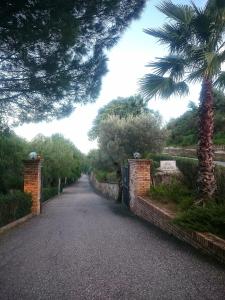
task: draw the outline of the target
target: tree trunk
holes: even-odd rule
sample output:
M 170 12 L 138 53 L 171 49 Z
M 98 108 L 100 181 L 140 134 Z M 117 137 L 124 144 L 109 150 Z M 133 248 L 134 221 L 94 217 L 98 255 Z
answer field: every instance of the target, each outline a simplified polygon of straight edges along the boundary
M 58 195 L 60 195 L 61 189 L 61 178 L 59 176 L 58 181 Z
M 214 120 L 213 113 L 213 102 L 212 81 L 206 78 L 203 80 L 202 87 L 200 96 L 199 115 L 199 138 L 197 151 L 198 161 L 198 178 L 197 182 L 198 184 L 199 200 L 198 202 L 203 204 L 209 200 L 213 198 L 216 190 L 216 182 L 214 172 L 214 162 L 213 139 Z
M 117 201 L 120 202 L 122 202 L 122 187 L 123 189 L 122 182 L 122 175 L 121 168 L 119 165 L 119 168 L 117 170 L 117 175 L 119 182 L 118 180 L 118 184 L 119 188 Z

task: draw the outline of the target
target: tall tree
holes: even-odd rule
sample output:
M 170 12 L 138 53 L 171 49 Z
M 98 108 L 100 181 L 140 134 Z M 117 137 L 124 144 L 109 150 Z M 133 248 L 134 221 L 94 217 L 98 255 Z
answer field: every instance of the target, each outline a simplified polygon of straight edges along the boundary
M 147 105 L 147 102 L 139 95 L 133 95 L 135 96 L 125 97 L 118 97 L 118 98 L 111 101 L 103 107 L 99 109 L 98 113 L 94 121 L 93 120 L 93 125 L 90 131 L 89 132 L 89 137 L 92 141 L 93 140 L 97 138 L 99 134 L 99 130 L 101 122 L 114 115 L 114 116 L 118 116 L 120 118 L 126 118 L 130 116 L 137 116 L 144 113 L 147 113 L 155 115 L 159 120 L 161 118 L 160 117 L 159 113 L 149 109 Z
M 126 162 L 128 158 L 133 158 L 134 151 L 143 154 L 147 152 L 158 152 L 162 150 L 166 136 L 166 131 L 161 128 L 161 121 L 153 115 L 149 114 L 141 114 L 137 116 L 130 115 L 126 118 L 121 118 L 118 116 L 112 116 L 100 122 L 98 139 L 100 154 L 100 159 L 105 163 L 104 161 L 108 161 L 117 173 L 117 176 L 119 180 L 119 198 L 120 200 L 122 189 L 122 185 L 121 166 Z
M 176 119 L 172 119 L 168 122 L 167 127 L 168 131 L 170 132 L 168 142 L 169 145 L 175 145 L 186 146 L 195 145 L 197 142 L 197 137 L 198 129 L 197 131 L 198 117 L 198 107 L 193 102 L 189 102 L 189 109 L 182 115 Z M 213 137 L 214 144 L 221 145 L 225 145 L 225 95 L 217 90 L 213 90 L 214 102 L 214 139 Z
M 29 146 L 27 142 L 23 139 L 17 136 L 13 132 L 9 132 L 4 134 L 0 134 L 0 194 L 9 192 L 10 189 L 21 189 L 22 191 L 23 185 L 23 164 L 22 160 L 26 158 L 29 152 Z
M 39 121 L 45 119 L 59 118 L 69 114 L 74 108 L 74 103 L 84 103 L 95 100 L 99 92 L 102 76 L 107 72 L 105 50 L 111 48 L 117 41 L 122 32 L 129 24 L 131 20 L 138 17 L 147 0 L 98 0 L 94 1 L 86 0 L 35 0 L 31 1 L 21 0 L 1 0 L 0 5 L 0 117 L 5 119 L 0 122 L 0 126 L 15 122 Z
M 31 143 L 31 148 L 43 157 L 44 161 L 43 168 L 44 186 L 54 186 L 58 185 L 60 190 L 61 182 L 62 178 L 72 179 L 72 178 L 76 179 L 80 177 L 81 171 L 81 165 L 83 157 L 81 153 L 73 144 L 73 143 L 66 139 L 60 134 L 55 134 L 50 137 L 46 137 L 42 135 L 36 136 Z
M 193 2 L 189 5 L 176 5 L 169 1 L 165 1 L 157 8 L 168 17 L 169 21 L 160 30 L 150 29 L 145 30 L 146 33 L 157 38 L 163 44 L 167 45 L 170 52 L 168 56 L 160 58 L 155 62 L 150 63 L 149 66 L 153 68 L 154 73 L 145 75 L 141 82 L 141 86 L 144 96 L 149 99 L 156 95 L 165 98 L 169 98 L 172 94 L 183 95 L 188 93 L 188 82 L 202 81 L 202 87 L 200 96 L 199 117 L 199 134 L 198 151 L 199 169 L 198 178 L 199 198 L 198 203 L 203 203 L 214 196 L 216 188 L 216 183 L 214 173 L 213 150 L 213 95 L 212 90 L 214 85 L 224 90 L 225 86 L 225 73 L 221 67 L 225 60 L 224 36 L 225 32 L 225 2 L 222 0 L 208 0 L 204 8 L 198 8 Z

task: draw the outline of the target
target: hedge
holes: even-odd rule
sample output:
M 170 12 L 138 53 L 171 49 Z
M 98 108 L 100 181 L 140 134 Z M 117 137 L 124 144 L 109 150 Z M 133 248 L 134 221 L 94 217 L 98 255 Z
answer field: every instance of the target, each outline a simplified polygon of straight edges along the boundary
M 111 172 L 100 170 L 94 170 L 94 175 L 95 173 L 96 178 L 99 182 L 114 183 L 118 183 L 118 179 L 116 173 L 117 172 Z
M 147 157 L 148 158 L 153 160 L 153 162 L 158 162 L 162 160 L 176 160 L 177 166 L 183 174 L 186 185 L 193 190 L 197 190 L 197 179 L 198 165 L 198 161 L 194 159 L 177 157 L 161 154 L 148 154 Z M 225 167 L 217 165 L 216 164 L 215 171 L 215 175 L 217 183 L 217 197 L 219 201 L 225 204 Z M 153 172 L 155 172 L 154 167 L 158 163 L 153 163 L 152 165 L 153 169 Z
M 3 226 L 24 216 L 30 213 L 31 213 L 31 208 L 32 204 L 31 195 L 29 194 L 24 193 L 20 191 L 15 191 L 15 192 L 8 194 L 0 194 L 0 226 Z
M 56 187 L 46 187 L 48 188 L 43 188 L 42 193 L 42 202 L 46 201 L 51 198 L 58 194 L 58 188 Z

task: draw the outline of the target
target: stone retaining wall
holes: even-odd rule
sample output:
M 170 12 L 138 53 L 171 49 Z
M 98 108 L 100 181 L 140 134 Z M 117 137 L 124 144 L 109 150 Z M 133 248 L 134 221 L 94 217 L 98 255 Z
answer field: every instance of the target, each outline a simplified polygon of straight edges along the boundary
M 225 240 L 222 239 L 212 234 L 208 233 L 203 233 L 188 231 L 184 230 L 177 226 L 172 223 L 172 221 L 175 216 L 175 214 L 171 212 L 164 208 L 159 207 L 156 203 L 148 199 L 147 200 L 141 197 L 137 197 L 132 204 L 131 209 L 133 213 L 142 218 L 150 222 L 165 231 L 186 242 L 205 253 L 215 257 L 218 260 L 225 263 Z
M 115 200 L 119 199 L 118 198 L 119 190 L 118 184 L 114 183 L 110 183 L 98 182 L 93 173 L 91 173 L 90 178 L 89 176 L 91 184 L 93 185 L 95 189 L 108 198 Z
M 197 153 L 195 148 L 185 147 L 165 147 L 163 151 L 164 154 L 167 154 L 173 156 L 179 156 L 184 157 L 197 158 Z M 214 158 L 217 161 L 225 161 L 225 153 L 224 146 L 217 146 L 219 147 L 215 147 Z

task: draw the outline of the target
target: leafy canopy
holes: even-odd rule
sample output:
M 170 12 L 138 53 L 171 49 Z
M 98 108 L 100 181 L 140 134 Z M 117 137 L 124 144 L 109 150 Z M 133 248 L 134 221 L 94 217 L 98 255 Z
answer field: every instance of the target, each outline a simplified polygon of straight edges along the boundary
M 64 178 L 64 177 L 76 179 L 80 177 L 81 170 L 83 157 L 82 153 L 77 149 L 71 141 L 66 139 L 60 134 L 55 134 L 50 137 L 46 137 L 40 134 L 41 135 L 36 136 L 31 143 L 32 150 L 35 151 L 42 156 L 44 160 L 43 167 L 43 172 L 44 182 L 45 186 L 52 186 L 57 185 L 58 178 Z
M 196 105 L 191 101 L 189 105 L 189 110 L 179 117 L 175 119 L 173 119 L 167 124 L 167 128 L 169 133 L 169 137 L 167 143 L 170 145 L 178 145 L 185 146 L 194 145 L 197 143 L 198 133 L 197 129 L 198 119 L 198 109 Z M 214 112 L 215 110 L 214 119 L 214 144 L 225 144 L 225 95 L 218 91 L 214 90 L 213 97 L 214 95 Z
M 19 122 L 39 121 L 45 119 L 49 120 L 66 116 L 73 110 L 76 103 L 84 103 L 95 100 L 99 92 L 102 76 L 107 72 L 105 50 L 111 48 L 117 41 L 122 32 L 128 25 L 132 19 L 138 17 L 146 1 L 142 0 L 115 0 L 111 1 L 105 0 L 98 1 L 80 0 L 35 0 L 31 1 L 21 0 L 2 0 L 0 4 L 0 105 L 1 127 Z
M 105 120 L 100 123 L 99 134 L 98 140 L 100 152 L 113 164 L 117 167 L 125 163 L 128 158 L 133 158 L 133 153 L 138 152 L 142 154 L 142 155 L 146 152 L 160 152 L 164 144 L 165 139 L 166 135 L 166 131 L 161 128 L 161 121 L 154 116 L 150 114 L 141 114 L 137 116 L 130 115 L 126 118 L 120 118 L 117 116 L 112 116 Z
M 116 116 L 120 118 L 120 119 L 129 117 L 130 116 L 137 116 L 144 113 L 149 114 L 147 113 L 152 114 L 156 116 L 156 118 L 160 119 L 160 115 L 156 112 L 153 111 L 148 108 L 147 103 L 140 95 L 134 95 L 136 96 L 125 97 L 127 98 L 122 97 L 118 97 L 118 98 L 111 101 L 99 110 L 97 115 L 94 121 L 93 120 L 93 125 L 90 131 L 89 132 L 89 138 L 92 140 L 96 139 L 99 135 L 100 126 L 101 122 L 112 116 Z

